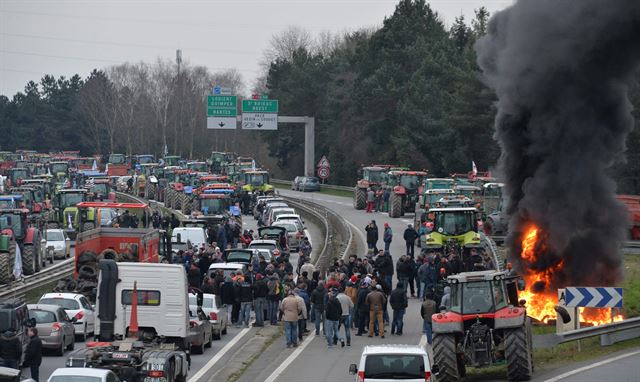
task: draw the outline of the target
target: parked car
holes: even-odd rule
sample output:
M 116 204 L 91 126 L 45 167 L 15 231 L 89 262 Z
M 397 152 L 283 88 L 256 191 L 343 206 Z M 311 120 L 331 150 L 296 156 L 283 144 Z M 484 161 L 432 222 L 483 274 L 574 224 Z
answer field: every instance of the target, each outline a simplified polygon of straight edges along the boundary
M 68 316 L 75 320 L 74 324 L 75 328 L 76 338 L 82 341 L 86 340 L 89 335 L 94 333 L 95 329 L 95 310 L 84 295 L 76 293 L 47 293 L 42 296 L 38 302 L 38 304 L 58 305 L 64 309 Z
M 220 340 L 222 334 L 227 334 L 228 322 L 228 307 L 222 304 L 220 296 L 205 293 L 203 296 L 202 310 L 209 319 L 212 331 L 212 340 Z M 190 293 L 189 298 L 189 309 L 193 310 L 197 309 L 196 295 Z
M 42 341 L 42 347 L 46 349 L 51 349 L 55 351 L 56 355 L 63 356 L 65 349 L 73 350 L 75 342 L 75 333 L 74 320 L 69 317 L 63 308 L 57 305 L 39 304 L 28 304 L 28 310 L 29 318 L 35 320 L 35 326 L 38 330 L 38 334 Z
M 66 258 L 70 257 L 71 245 L 71 241 L 67 236 L 63 229 L 47 229 L 44 236 L 45 242 L 45 248 L 47 256 L 51 256 L 55 259 L 62 258 Z
M 224 252 L 223 257 L 226 263 L 237 263 L 241 264 L 248 265 L 252 263 L 253 257 L 255 254 L 253 250 L 248 248 L 244 249 L 237 248 L 235 249 L 226 249 Z
M 316 177 L 304 177 L 304 179 L 299 184 L 297 189 L 303 192 L 319 192 L 321 187 L 320 186 L 320 182 L 318 178 Z
M 412 345 L 370 345 L 364 347 L 359 364 L 351 364 L 349 368 L 350 373 L 357 376 L 358 381 L 388 381 L 401 380 L 405 382 L 416 382 L 433 381 L 432 376 L 438 373 L 438 367 L 430 364 L 429 356 L 423 347 Z
M 274 222 L 278 215 L 285 214 L 294 214 L 296 213 L 295 209 L 288 207 L 280 207 L 278 208 L 274 208 L 269 210 L 269 215 L 265 223 L 269 225 Z
M 232 272 L 235 273 L 240 272 L 244 273 L 247 268 L 247 264 L 237 263 L 214 263 L 209 266 L 208 276 L 211 278 L 214 273 L 219 270 L 223 270 L 223 276 L 225 277 L 230 276 Z
M 303 237 L 306 237 L 303 229 L 297 225 L 295 221 L 285 221 L 277 221 L 272 224 L 272 226 L 283 227 L 287 230 L 288 242 L 291 251 L 299 251 L 300 246 L 302 242 Z
M 209 321 L 209 317 L 201 310 L 197 310 L 197 304 L 193 309 L 190 304 L 189 309 L 190 322 L 189 323 L 189 339 L 191 346 L 191 351 L 196 354 L 203 354 L 205 348 L 211 347 L 212 343 L 212 326 Z
M 276 249 L 283 253 L 282 249 L 279 246 L 275 240 L 253 240 L 249 245 L 247 249 L 266 249 L 270 251 L 272 256 L 273 256 L 273 254 Z
M 120 382 L 120 380 L 115 373 L 107 369 L 88 368 L 70 367 L 56 369 L 50 376 L 47 382 Z

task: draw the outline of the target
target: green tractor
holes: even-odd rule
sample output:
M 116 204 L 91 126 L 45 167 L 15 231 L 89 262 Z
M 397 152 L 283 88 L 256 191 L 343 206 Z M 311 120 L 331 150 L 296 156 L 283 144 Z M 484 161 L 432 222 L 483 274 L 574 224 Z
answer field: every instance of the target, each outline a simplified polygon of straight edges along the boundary
M 57 183 L 67 178 L 69 169 L 69 161 L 53 161 L 49 163 L 49 172 L 56 180 Z
M 259 170 L 244 170 L 241 176 L 242 191 L 250 193 L 253 192 L 261 192 L 265 194 L 273 194 L 274 190 L 273 185 L 269 184 L 269 175 L 268 171 L 257 169 Z
M 46 226 L 49 228 L 60 228 L 64 229 L 68 237 L 74 240 L 78 231 L 78 210 L 76 206 L 79 202 L 87 201 L 87 196 L 88 190 L 83 188 L 84 189 L 62 189 L 58 191 L 53 202 L 55 212 L 54 219 L 49 221 Z
M 431 252 L 448 253 L 454 251 L 460 255 L 463 260 L 469 255 L 469 251 L 473 248 L 483 248 L 482 239 L 478 231 L 478 222 L 480 215 L 478 209 L 473 206 L 472 201 L 466 198 L 450 197 L 452 198 L 443 198 L 432 208 L 428 209 L 428 216 L 433 222 L 433 232 L 423 236 L 421 244 L 423 249 L 427 252 Z
M 165 168 L 166 167 L 174 166 L 178 166 L 180 165 L 181 157 L 179 156 L 167 156 L 163 158 Z
M 18 167 L 14 168 L 8 170 L 8 177 L 11 185 L 15 187 L 21 185 L 23 180 L 30 178 L 30 172 L 28 168 L 24 167 Z
M 38 229 L 29 225 L 28 215 L 29 211 L 26 209 L 6 209 L 0 211 L 0 284 L 8 284 L 14 277 L 13 272 L 18 252 L 20 252 L 22 273 L 26 275 L 31 275 L 39 271 L 44 264 L 41 249 L 41 234 Z

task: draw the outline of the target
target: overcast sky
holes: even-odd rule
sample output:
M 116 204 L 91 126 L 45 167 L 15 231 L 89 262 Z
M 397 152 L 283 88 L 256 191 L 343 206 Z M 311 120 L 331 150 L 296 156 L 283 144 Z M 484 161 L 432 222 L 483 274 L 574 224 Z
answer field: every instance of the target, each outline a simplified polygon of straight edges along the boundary
M 153 62 L 158 56 L 175 60 L 175 49 L 183 49 L 183 60 L 195 65 L 205 65 L 213 72 L 227 68 L 238 68 L 248 89 L 257 76 L 262 52 L 268 45 L 270 37 L 292 25 L 306 28 L 314 35 L 323 31 L 339 32 L 356 30 L 362 27 L 381 25 L 384 17 L 392 14 L 398 0 L 102 0 L 0 0 L 0 94 L 11 96 L 22 89 L 29 80 L 38 81 L 45 74 L 70 76 L 77 73 L 85 78 L 93 68 L 102 68 L 125 62 Z M 492 13 L 511 4 L 513 0 L 434 0 L 429 2 L 448 25 L 461 14 L 469 21 L 475 8 L 485 5 Z

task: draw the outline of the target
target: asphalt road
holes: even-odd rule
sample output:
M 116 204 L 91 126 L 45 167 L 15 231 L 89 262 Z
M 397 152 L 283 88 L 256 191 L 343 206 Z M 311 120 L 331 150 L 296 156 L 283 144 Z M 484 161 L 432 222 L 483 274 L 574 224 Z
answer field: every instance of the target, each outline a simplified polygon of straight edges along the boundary
M 207 381 L 209 376 L 214 374 L 218 369 L 223 368 L 231 355 L 230 349 L 239 347 L 253 335 L 257 330 L 256 328 L 244 329 L 229 326 L 227 335 L 223 335 L 221 340 L 213 341 L 212 348 L 206 348 L 204 354 L 193 354 L 191 358 L 192 362 L 188 382 L 194 382 Z M 55 356 L 45 350 L 42 364 L 40 368 L 40 375 L 41 381 L 45 381 L 54 370 L 58 368 L 65 367 L 66 356 L 70 351 L 65 352 L 65 356 Z M 307 226 L 312 243 L 320 243 L 323 239 L 319 228 L 307 221 Z M 256 221 L 250 216 L 243 216 L 243 229 L 252 229 L 256 230 L 257 226 Z M 292 255 L 291 260 L 295 270 L 297 263 L 297 256 Z M 76 342 L 75 347 L 78 349 L 86 346 L 81 342 Z M 28 368 L 23 372 L 28 375 Z

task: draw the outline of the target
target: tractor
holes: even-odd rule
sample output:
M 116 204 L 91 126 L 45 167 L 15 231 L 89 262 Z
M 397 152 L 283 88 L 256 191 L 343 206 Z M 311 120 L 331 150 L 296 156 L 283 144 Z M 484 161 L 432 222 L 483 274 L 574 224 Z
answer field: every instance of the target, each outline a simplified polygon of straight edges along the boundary
M 266 194 L 273 194 L 274 188 L 269 182 L 269 175 L 268 171 L 259 169 L 255 169 L 253 170 L 242 170 L 240 177 L 240 183 L 242 183 L 242 191 L 247 193 L 260 192 Z
M 207 164 L 206 162 L 190 161 L 189 160 L 186 167 L 194 172 L 203 173 L 208 173 L 209 169 Z
M 70 166 L 68 161 L 53 161 L 49 163 L 49 173 L 54 176 L 57 181 L 65 179 L 68 175 Z
M 176 209 L 181 209 L 182 205 L 182 195 L 184 191 L 185 184 L 190 185 L 192 174 L 191 170 L 185 169 L 176 169 L 167 175 L 168 182 L 166 188 L 165 187 L 164 203 L 167 208 Z
M 56 195 L 53 202 L 53 205 L 56 212 L 53 219 L 47 222 L 48 228 L 62 228 L 72 240 L 75 239 L 78 229 L 77 204 L 84 201 L 87 201 L 87 195 L 88 191 L 85 189 L 60 189 Z
M 128 172 L 130 167 L 126 157 L 124 154 L 110 154 L 108 160 L 107 164 L 106 169 L 108 176 L 126 176 Z
M 13 276 L 14 265 L 18 250 L 22 261 L 22 272 L 26 275 L 31 275 L 39 271 L 44 264 L 41 251 L 41 234 L 38 229 L 29 225 L 28 220 L 28 215 L 29 211 L 26 209 L 6 209 L 0 211 L 0 283 L 5 284 L 9 283 Z
M 207 162 L 209 166 L 211 173 L 218 174 L 222 173 L 223 165 L 226 161 L 225 154 L 226 153 L 222 152 L 213 151 L 208 161 Z
M 354 193 L 353 204 L 355 209 L 360 210 L 364 209 L 366 205 L 367 191 L 370 188 L 375 191 L 386 185 L 387 181 L 387 172 L 391 166 L 387 165 L 376 165 L 372 166 L 366 166 L 358 170 L 358 176 L 359 180 L 354 188 Z
M 207 225 L 211 225 L 220 224 L 225 218 L 229 216 L 229 209 L 232 204 L 231 194 L 235 191 L 229 185 L 219 184 L 215 184 L 204 188 L 201 192 L 194 196 L 193 201 L 189 203 L 190 207 L 193 211 L 188 211 L 196 218 L 206 220 Z
M 31 178 L 30 177 L 30 172 L 28 168 L 24 167 L 18 167 L 10 169 L 9 169 L 8 173 L 8 177 L 11 185 L 13 186 L 17 186 L 21 185 L 23 180 Z
M 419 196 L 422 192 L 423 182 L 428 174 L 424 171 L 391 170 L 388 174 L 388 187 L 390 192 L 388 213 L 390 218 L 396 218 L 405 215 L 406 212 L 413 213 L 416 211 L 416 205 L 418 202 Z
M 181 157 L 179 156 L 166 156 L 162 159 L 164 162 L 164 166 L 168 167 L 171 166 L 178 166 L 180 165 Z
M 486 271 L 465 272 L 448 276 L 447 281 L 451 289 L 450 306 L 432 316 L 434 363 L 439 367 L 438 382 L 453 382 L 465 377 L 467 367 L 482 368 L 506 362 L 508 379 L 512 381 L 530 380 L 534 371 L 531 320 L 527 315 L 526 307 L 518 301 L 518 290 L 524 290 L 524 282 L 520 278 L 501 271 L 484 270 Z

